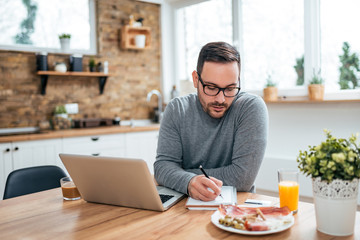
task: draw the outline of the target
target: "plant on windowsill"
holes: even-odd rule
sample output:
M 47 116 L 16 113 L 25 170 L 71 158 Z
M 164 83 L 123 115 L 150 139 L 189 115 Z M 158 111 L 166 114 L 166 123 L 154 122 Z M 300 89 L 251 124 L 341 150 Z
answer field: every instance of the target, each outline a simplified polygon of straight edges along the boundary
M 300 57 L 302 58 L 297 58 L 296 61 L 296 65 L 293 66 L 297 74 L 297 78 L 296 85 L 299 86 L 303 85 L 304 83 L 304 56 Z
M 61 46 L 61 50 L 64 52 L 69 52 L 70 48 L 70 44 L 71 34 L 63 33 L 59 35 L 60 44 Z
M 360 72 L 360 61 L 358 55 L 355 53 L 350 54 L 350 45 L 346 42 L 344 42 L 343 45 L 342 49 L 344 54 L 339 56 L 341 64 L 342 64 L 340 68 L 339 69 L 340 73 L 340 77 L 339 81 L 340 89 L 355 89 L 358 85 L 359 87 L 359 80 L 356 75 L 356 72 Z
M 308 88 L 309 100 L 314 101 L 322 101 L 324 98 L 324 87 L 323 83 L 324 81 L 322 77 L 321 76 L 321 71 L 320 69 L 316 75 L 315 71 L 314 69 L 313 77 L 309 83 Z
M 276 85 L 277 85 L 272 79 L 270 74 L 269 74 L 266 80 L 266 84 L 264 89 L 263 90 L 263 97 L 266 102 L 272 102 L 277 101 L 278 97 L 278 90 Z
M 349 139 L 337 138 L 332 135 L 330 131 L 324 130 L 326 136 L 326 140 L 317 146 L 309 146 L 309 150 L 301 151 L 297 157 L 298 167 L 302 173 L 312 178 L 312 183 L 317 226 L 318 230 L 327 234 L 341 236 L 350 235 L 354 233 L 355 216 L 357 205 L 358 189 L 360 174 L 360 146 L 357 142 L 358 135 L 352 135 Z M 330 210 L 331 212 L 331 217 L 328 216 Z

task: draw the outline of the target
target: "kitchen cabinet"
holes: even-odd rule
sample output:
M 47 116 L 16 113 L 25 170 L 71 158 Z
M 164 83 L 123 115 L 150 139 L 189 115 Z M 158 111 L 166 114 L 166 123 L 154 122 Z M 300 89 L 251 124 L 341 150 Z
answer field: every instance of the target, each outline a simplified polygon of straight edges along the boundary
M 0 195 L 1 199 L 2 199 L 7 176 L 12 170 L 12 144 L 10 143 L 4 143 L 0 144 L 0 152 L 1 150 L 0 159 Z
M 154 173 L 153 166 L 154 162 L 155 162 L 157 146 L 159 133 L 158 131 L 147 131 L 145 132 L 140 132 L 126 133 L 126 157 L 142 159 L 146 161 L 149 169 L 152 175 Z
M 142 132 L 133 132 L 117 134 L 101 135 L 81 137 L 63 138 L 63 153 L 79 154 L 97 156 L 124 157 L 142 159 L 146 161 L 151 173 L 153 173 L 153 164 L 155 160 L 158 135 L 158 131 L 146 131 Z
M 142 159 L 146 161 L 151 173 L 153 173 L 153 164 L 155 160 L 158 137 L 158 130 L 152 130 L 148 131 L 128 132 L 109 134 L 104 134 L 88 136 L 70 137 L 62 137 L 50 139 L 8 142 L 0 143 L 0 197 L 2 198 L 7 176 L 12 171 L 21 168 L 43 165 L 56 165 L 61 167 L 66 170 L 59 157 L 59 153 L 77 154 L 97 156 L 124 157 Z
M 99 135 L 79 137 L 63 138 L 63 153 L 76 154 L 98 156 L 121 157 L 125 157 L 125 134 L 108 134 L 104 135 Z
M 8 143 L 4 143 L 0 144 L 1 155 L 0 156 L 1 164 L 0 169 L 2 176 L 0 180 L 0 193 L 2 197 L 7 176 L 11 171 L 22 168 L 35 166 L 46 165 L 57 165 L 63 167 L 60 159 L 58 155 L 61 151 L 62 148 L 61 139 L 50 139 L 48 140 L 23 141 Z

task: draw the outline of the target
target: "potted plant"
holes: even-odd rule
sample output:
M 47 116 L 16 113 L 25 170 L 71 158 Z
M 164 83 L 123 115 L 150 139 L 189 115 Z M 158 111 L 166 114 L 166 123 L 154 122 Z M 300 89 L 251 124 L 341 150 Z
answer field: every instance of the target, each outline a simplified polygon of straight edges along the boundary
M 54 116 L 59 117 L 66 118 L 68 117 L 66 109 L 64 105 L 58 105 L 57 107 L 56 105 L 54 112 Z
M 312 181 L 317 227 L 318 230 L 327 234 L 341 236 L 351 235 L 354 231 L 355 220 L 355 216 L 357 205 L 358 187 L 360 175 L 360 149 L 357 143 L 357 135 L 352 135 L 349 139 L 335 138 L 329 130 L 324 130 L 326 134 L 326 140 L 317 146 L 310 146 L 308 150 L 301 151 L 297 158 L 298 166 L 301 172 L 307 176 L 311 176 Z
M 342 49 L 344 54 L 339 56 L 341 64 L 342 64 L 340 68 L 339 67 L 340 73 L 340 79 L 339 81 L 340 89 L 348 89 L 352 88 L 354 89 L 359 85 L 356 73 L 360 71 L 360 61 L 358 56 L 356 53 L 350 54 L 350 45 L 346 42 L 344 42 L 343 45 Z
M 71 34 L 63 33 L 59 35 L 59 37 L 61 48 L 63 52 L 68 52 L 70 48 L 70 44 Z
M 318 74 L 315 73 L 315 70 L 312 78 L 308 86 L 309 100 L 316 101 L 322 101 L 324 98 L 324 87 L 323 83 L 324 81 L 320 74 L 321 70 L 318 71 Z
M 277 101 L 278 97 L 278 90 L 276 86 L 276 84 L 272 79 L 270 73 L 267 78 L 265 88 L 263 90 L 263 96 L 264 100 L 268 102 Z
M 304 83 L 304 56 L 300 57 L 302 58 L 297 58 L 296 61 L 296 65 L 293 66 L 297 74 L 297 78 L 296 85 L 299 86 L 303 85 Z
M 54 111 L 54 115 L 51 119 L 51 124 L 54 130 L 67 129 L 71 127 L 71 120 L 68 116 L 66 109 L 64 105 L 59 105 L 55 107 Z
M 90 72 L 95 72 L 96 70 L 96 63 L 94 58 L 90 58 L 89 63 L 89 68 Z

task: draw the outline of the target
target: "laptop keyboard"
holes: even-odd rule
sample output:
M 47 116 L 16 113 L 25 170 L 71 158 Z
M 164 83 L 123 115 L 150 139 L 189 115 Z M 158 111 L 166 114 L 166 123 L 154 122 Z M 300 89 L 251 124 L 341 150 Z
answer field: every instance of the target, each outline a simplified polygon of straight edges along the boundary
M 175 197 L 173 195 L 159 194 L 159 195 L 161 199 L 162 203 L 164 203 L 173 197 Z

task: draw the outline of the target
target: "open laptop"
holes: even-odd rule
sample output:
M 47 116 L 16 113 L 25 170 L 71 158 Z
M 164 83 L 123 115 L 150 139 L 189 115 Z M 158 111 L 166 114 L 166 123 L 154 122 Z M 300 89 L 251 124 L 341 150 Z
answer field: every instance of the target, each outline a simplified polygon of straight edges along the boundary
M 91 156 L 68 154 L 58 154 L 78 189 L 83 199 L 89 202 L 108 204 L 129 207 L 160 211 L 165 211 L 182 199 L 186 195 L 162 186 L 155 186 L 154 178 L 150 173 L 145 161 L 140 159 L 118 158 L 113 157 Z

